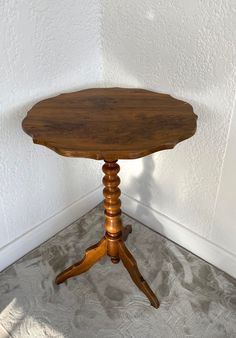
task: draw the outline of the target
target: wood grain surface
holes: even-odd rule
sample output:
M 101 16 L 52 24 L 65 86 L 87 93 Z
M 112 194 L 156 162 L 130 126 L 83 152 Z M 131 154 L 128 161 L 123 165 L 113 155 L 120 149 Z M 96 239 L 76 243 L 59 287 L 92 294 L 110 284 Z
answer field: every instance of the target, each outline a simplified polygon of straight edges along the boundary
M 75 92 L 62 94 L 58 96 L 44 100 L 36 104 L 28 113 L 22 124 L 23 130 L 33 138 L 33 142 L 46 146 L 64 156 L 83 157 L 111 161 L 122 159 L 134 159 L 165 149 L 172 148 L 179 142 L 190 137 L 195 133 L 197 116 L 193 112 L 191 105 L 167 95 L 140 89 L 116 88 L 95 88 Z

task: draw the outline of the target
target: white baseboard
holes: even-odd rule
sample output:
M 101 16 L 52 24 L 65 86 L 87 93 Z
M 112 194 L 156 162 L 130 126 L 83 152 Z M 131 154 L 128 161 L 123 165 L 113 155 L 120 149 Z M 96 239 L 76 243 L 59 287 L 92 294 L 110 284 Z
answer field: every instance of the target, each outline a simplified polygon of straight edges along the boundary
M 75 202 L 36 226 L 32 229 L 26 233 L 17 238 L 0 249 L 0 271 L 1 271 L 38 246 L 53 236 L 58 232 L 62 230 L 67 226 L 75 221 L 85 214 L 101 202 L 103 197 L 102 192 L 102 186 L 89 193 L 84 197 Z
M 125 194 L 122 193 L 122 210 L 130 216 L 163 235 L 181 246 L 227 273 L 236 279 L 236 256 L 221 247 L 191 231 L 187 228 L 155 210 L 142 204 L 141 202 L 134 199 Z
M 144 205 L 140 202 L 123 193 L 122 196 L 122 210 L 130 216 L 175 242 L 203 259 L 236 278 L 236 256 L 215 244 L 193 232 L 182 225 L 153 209 Z M 0 249 L 0 271 L 1 271 L 29 252 L 84 215 L 102 201 L 102 185 L 98 188 L 51 217 Z

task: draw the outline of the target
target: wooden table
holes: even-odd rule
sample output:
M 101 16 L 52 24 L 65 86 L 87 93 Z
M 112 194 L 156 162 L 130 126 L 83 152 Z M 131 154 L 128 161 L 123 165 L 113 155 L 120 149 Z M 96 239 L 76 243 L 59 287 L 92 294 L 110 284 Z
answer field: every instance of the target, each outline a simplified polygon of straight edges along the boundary
M 105 175 L 103 179 L 104 188 L 105 230 L 104 237 L 96 244 L 86 250 L 84 258 L 79 262 L 71 266 L 56 277 L 56 283 L 60 284 L 69 278 L 80 274 L 86 271 L 105 255 L 110 256 L 112 262 L 117 263 L 121 260 L 136 285 L 148 298 L 155 308 L 159 307 L 158 299 L 140 273 L 134 258 L 127 248 L 124 242 L 131 231 L 131 226 L 124 227 L 121 220 L 121 202 L 119 198 L 121 193 L 119 188 L 120 180 L 118 173 L 120 168 L 117 162 L 120 159 L 132 159 L 139 158 L 164 149 L 173 148 L 177 143 L 190 137 L 195 134 L 197 117 L 193 112 L 191 105 L 165 94 L 161 94 L 141 89 L 109 88 L 97 88 L 68 93 L 44 100 L 36 104 L 28 113 L 22 124 L 23 130 L 32 137 L 34 143 L 43 145 L 64 156 L 73 157 L 84 157 L 99 160 L 104 160 L 103 171 Z

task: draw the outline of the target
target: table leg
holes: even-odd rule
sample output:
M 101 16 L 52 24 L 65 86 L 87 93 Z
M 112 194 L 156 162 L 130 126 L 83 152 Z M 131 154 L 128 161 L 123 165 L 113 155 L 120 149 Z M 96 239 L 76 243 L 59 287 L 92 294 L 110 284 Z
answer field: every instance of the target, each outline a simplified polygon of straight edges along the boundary
M 130 275 L 133 281 L 142 292 L 146 295 L 150 302 L 153 307 L 158 308 L 159 306 L 159 302 L 157 298 L 139 271 L 136 260 L 134 258 L 125 245 L 123 241 L 119 241 L 118 246 L 119 244 L 119 256 Z
M 82 260 L 77 263 L 74 264 L 58 275 L 55 280 L 56 284 L 58 284 L 62 283 L 71 277 L 76 276 L 88 270 L 89 269 L 107 253 L 107 241 L 105 237 L 103 239 L 96 244 L 90 247 L 85 251 L 85 255 Z
M 104 187 L 103 193 L 105 198 L 104 200 L 105 218 L 105 235 L 101 241 L 86 250 L 84 258 L 79 262 L 71 266 L 61 273 L 56 278 L 56 283 L 58 284 L 62 283 L 71 277 L 76 276 L 88 270 L 105 255 L 108 255 L 113 263 L 119 263 L 120 259 L 121 259 L 125 267 L 129 273 L 132 279 L 139 289 L 146 295 L 150 302 L 155 308 L 159 308 L 159 301 L 149 286 L 140 273 L 136 261 L 125 245 L 124 242 L 132 231 L 132 225 L 123 226 L 121 218 L 121 202 L 119 198 L 121 192 L 118 186 L 120 183 L 120 179 L 118 175 L 120 168 L 116 161 L 110 162 L 105 161 L 103 168 L 105 175 L 103 179 Z
M 123 241 L 126 241 L 130 233 L 132 233 L 132 225 L 127 225 L 123 227 L 122 231 L 122 235 Z

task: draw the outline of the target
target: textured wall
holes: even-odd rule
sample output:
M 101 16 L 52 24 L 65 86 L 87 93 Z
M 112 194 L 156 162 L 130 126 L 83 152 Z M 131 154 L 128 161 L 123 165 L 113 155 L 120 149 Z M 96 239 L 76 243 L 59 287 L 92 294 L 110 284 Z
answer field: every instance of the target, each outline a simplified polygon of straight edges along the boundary
M 0 1 L 0 72 L 1 76 L 0 87 L 0 215 L 1 222 L 0 229 L 0 248 L 22 235 L 37 225 L 95 189 L 100 183 L 99 163 L 91 160 L 63 158 L 44 147 L 33 145 L 30 137 L 23 133 L 21 126 L 21 122 L 27 111 L 34 103 L 46 97 L 65 91 L 75 90 L 79 88 L 92 86 L 101 81 L 101 59 L 99 27 L 99 17 L 100 9 L 96 0 L 82 1 L 20 1 Z
M 236 216 L 236 206 L 235 208 L 236 200 L 236 111 L 235 106 L 228 138 L 227 146 L 224 160 L 223 167 L 220 184 L 218 188 L 218 194 L 216 204 L 215 213 L 212 230 L 211 236 L 211 240 L 219 245 L 224 247 L 228 252 L 236 253 L 236 228 L 235 224 Z M 235 268 L 236 271 L 236 265 Z
M 107 86 L 121 85 L 141 87 L 171 94 L 192 104 L 196 113 L 199 117 L 196 137 L 179 144 L 174 150 L 164 151 L 141 160 L 123 162 L 123 191 L 130 196 L 187 228 L 193 232 L 211 241 L 212 235 L 217 194 L 220 180 L 234 98 L 236 83 L 235 69 L 236 65 L 236 5 L 234 1 L 200 1 L 190 0 L 174 2 L 170 0 L 131 1 L 120 0 L 116 1 L 103 1 L 103 47 L 105 80 Z M 231 237 L 231 250 L 236 255 L 236 248 Z M 223 239 L 218 244 L 227 249 L 226 244 Z
M 175 2 L 170 0 L 124 1 L 85 0 L 53 1 L 14 1 L 0 2 L 0 31 L 5 33 L 0 35 L 0 184 L 0 214 L 1 218 L 0 235 L 0 248 L 26 232 L 88 193 L 100 184 L 99 163 L 91 160 L 62 158 L 46 148 L 33 145 L 30 138 L 21 131 L 21 121 L 30 107 L 40 99 L 65 91 L 100 85 L 104 81 L 107 86 L 118 86 L 141 87 L 167 93 L 191 103 L 199 117 L 197 133 L 195 137 L 180 144 L 173 150 L 161 152 L 141 160 L 123 161 L 122 184 L 125 193 L 148 208 L 145 218 L 138 209 L 133 214 L 149 224 L 152 210 L 172 221 L 178 231 L 177 224 L 191 231 L 183 238 L 182 231 L 173 239 L 197 253 L 198 241 L 192 248 L 189 234 L 196 234 L 235 255 L 234 225 L 230 216 L 234 207 L 234 195 L 230 193 L 231 183 L 229 175 L 233 176 L 231 164 L 235 143 L 233 126 L 229 138 L 231 143 L 227 146 L 229 128 L 233 109 L 236 81 L 236 5 L 234 0 L 221 2 L 214 0 L 202 1 L 186 0 Z M 211 256 L 206 240 L 204 258 L 223 268 L 224 262 L 219 264 Z M 164 234 L 169 232 L 162 223 Z

